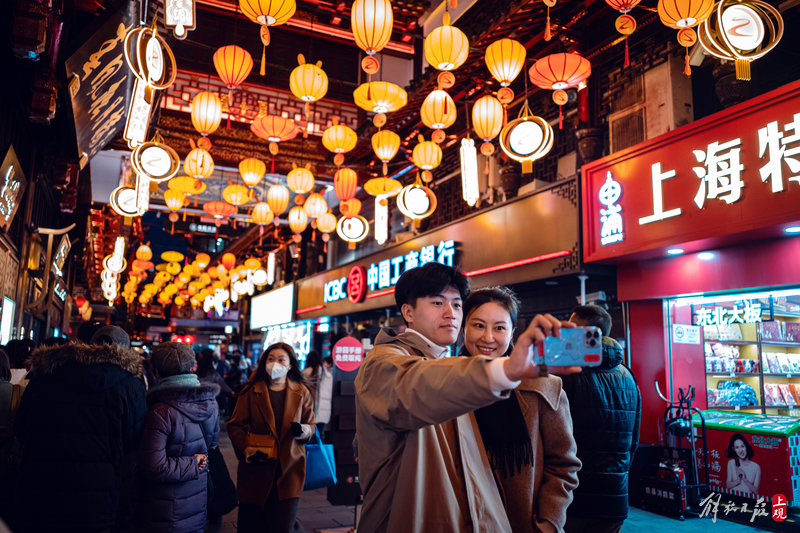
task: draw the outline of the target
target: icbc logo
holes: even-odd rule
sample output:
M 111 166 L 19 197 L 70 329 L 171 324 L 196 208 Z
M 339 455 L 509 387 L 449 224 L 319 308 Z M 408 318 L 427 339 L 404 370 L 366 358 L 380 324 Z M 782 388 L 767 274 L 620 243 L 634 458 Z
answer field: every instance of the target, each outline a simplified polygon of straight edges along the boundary
M 785 496 L 781 494 L 775 494 L 772 499 L 772 517 L 774 521 L 785 521 L 787 518 L 787 500 Z
M 348 297 L 351 302 L 355 304 L 359 303 L 363 301 L 366 293 L 366 273 L 363 267 L 357 266 L 353 266 L 349 273 L 347 291 Z

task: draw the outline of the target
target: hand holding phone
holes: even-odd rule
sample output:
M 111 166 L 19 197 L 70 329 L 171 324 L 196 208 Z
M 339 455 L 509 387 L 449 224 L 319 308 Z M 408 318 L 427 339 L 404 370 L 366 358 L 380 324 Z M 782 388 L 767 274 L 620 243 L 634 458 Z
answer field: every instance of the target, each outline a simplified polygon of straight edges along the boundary
M 602 334 L 599 328 L 591 326 L 582 328 L 575 328 L 563 331 L 560 337 L 547 337 L 544 342 L 539 348 L 535 361 L 537 365 L 574 366 L 596 367 L 602 363 Z
M 558 338 L 565 329 L 576 328 L 575 324 L 558 320 L 550 314 L 536 315 L 527 328 L 518 339 L 512 352 L 505 362 L 504 369 L 507 377 L 514 382 L 526 378 L 533 378 L 547 374 L 534 362 L 534 347 L 543 344 L 547 338 L 553 337 Z M 577 366 L 553 366 L 548 371 L 559 374 L 569 374 L 581 372 L 581 368 Z

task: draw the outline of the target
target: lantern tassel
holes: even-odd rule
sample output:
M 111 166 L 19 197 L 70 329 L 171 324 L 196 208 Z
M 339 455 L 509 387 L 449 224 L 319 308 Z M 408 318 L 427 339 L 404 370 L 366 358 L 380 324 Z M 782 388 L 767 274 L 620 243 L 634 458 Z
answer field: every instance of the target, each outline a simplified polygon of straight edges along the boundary
M 230 121 L 231 114 L 233 107 L 233 103 L 232 90 L 229 86 L 228 99 L 228 106 L 227 123 L 226 128 L 227 130 L 231 130 L 231 119 Z
M 489 163 L 489 157 L 487 156 L 486 158 L 485 169 L 484 171 L 485 175 L 489 175 L 490 170 L 488 169 L 490 168 Z
M 266 45 L 264 45 L 262 49 L 262 54 L 260 70 L 260 74 L 261 76 L 265 76 L 265 51 Z
M 200 195 L 195 195 L 194 207 L 198 207 L 198 196 Z
M 503 105 L 504 110 L 503 117 L 503 126 L 504 128 L 507 124 L 507 105 Z
M 275 172 L 275 157 L 273 154 L 271 165 L 271 173 L 274 174 Z
M 262 247 L 263 245 L 263 241 L 264 227 L 265 226 L 261 225 L 259 231 L 259 247 Z
M 544 33 L 544 40 L 546 41 L 550 41 L 552 37 L 552 35 L 550 27 L 550 23 L 549 6 L 547 8 L 546 27 Z
M 685 62 L 684 74 L 688 76 L 691 76 L 691 72 L 690 59 L 689 54 L 688 47 L 686 47 Z
M 313 230 L 312 233 L 312 241 L 315 241 L 316 239 L 316 230 Z
M 384 177 L 387 176 L 388 172 L 388 165 L 385 161 L 382 166 L 383 175 Z
M 629 57 L 628 39 L 626 35 L 625 42 L 625 51 L 624 66 L 627 67 L 630 65 Z
M 174 235 L 174 222 L 172 222 L 172 226 L 171 230 L 170 235 Z
M 559 128 L 560 130 L 563 129 L 563 119 L 562 108 L 563 107 L 559 106 Z
M 323 252 L 326 253 L 327 253 L 327 242 L 325 242 L 323 248 Z

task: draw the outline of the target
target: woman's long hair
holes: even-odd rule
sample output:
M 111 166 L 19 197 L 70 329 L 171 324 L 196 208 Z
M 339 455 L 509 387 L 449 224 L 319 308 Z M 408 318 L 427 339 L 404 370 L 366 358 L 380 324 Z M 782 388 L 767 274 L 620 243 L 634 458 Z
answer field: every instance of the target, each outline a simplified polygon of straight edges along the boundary
M 275 350 L 280 349 L 284 350 L 288 355 L 290 361 L 291 367 L 288 372 L 287 378 L 308 388 L 307 383 L 299 368 L 297 357 L 292 347 L 285 343 L 280 342 L 271 345 L 263 352 L 259 360 L 257 369 L 250 380 L 246 384 L 243 392 L 252 387 L 260 381 L 265 381 L 268 386 L 272 384 L 272 379 L 266 369 L 267 360 L 270 353 Z
M 206 349 L 201 352 L 201 357 L 198 363 L 197 374 L 198 378 L 202 378 L 211 375 L 215 372 L 217 372 L 213 365 L 215 358 L 213 350 Z
M 316 376 L 318 369 L 322 364 L 322 359 L 318 352 L 312 349 L 308 354 L 306 358 L 305 369 L 311 368 L 314 372 L 311 374 Z

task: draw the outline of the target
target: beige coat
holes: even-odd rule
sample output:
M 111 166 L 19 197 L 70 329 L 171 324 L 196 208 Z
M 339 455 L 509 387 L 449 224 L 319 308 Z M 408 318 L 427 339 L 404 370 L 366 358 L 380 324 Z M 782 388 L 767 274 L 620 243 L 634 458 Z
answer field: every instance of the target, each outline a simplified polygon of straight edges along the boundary
M 578 485 L 577 473 L 582 465 L 576 454 L 577 449 L 573 434 L 573 427 L 567 398 L 559 377 L 551 377 L 525 380 L 515 391 L 532 440 L 533 452 L 533 465 L 524 467 L 520 473 L 506 478 L 499 472 L 495 473 L 499 481 L 509 520 L 514 533 L 524 533 L 557 531 L 561 533 L 566 521 L 566 511 L 573 499 L 572 492 Z
M 291 380 L 287 380 L 285 409 L 281 428 L 275 428 L 275 418 L 266 384 L 263 380 L 250 387 L 238 398 L 232 417 L 226 427 L 236 455 L 239 460 L 237 484 L 237 492 L 239 503 L 259 505 L 263 507 L 273 484 L 277 461 L 246 463 L 243 452 L 248 445 L 248 433 L 259 435 L 274 435 L 278 443 L 278 460 L 281 466 L 282 474 L 277 483 L 279 499 L 299 497 L 303 490 L 305 481 L 306 456 L 304 446 L 305 440 L 296 439 L 290 431 L 291 422 L 314 425 L 314 405 L 312 395 L 306 387 Z
M 501 399 L 492 392 L 486 366 L 491 360 L 482 357 L 434 359 L 439 347 L 430 346 L 416 333 L 407 332 L 397 336 L 383 329 L 378 335 L 375 348 L 368 354 L 356 378 L 356 414 L 360 483 L 364 497 L 359 531 L 374 533 L 461 532 L 470 531 L 491 533 L 511 531 L 472 411 Z

